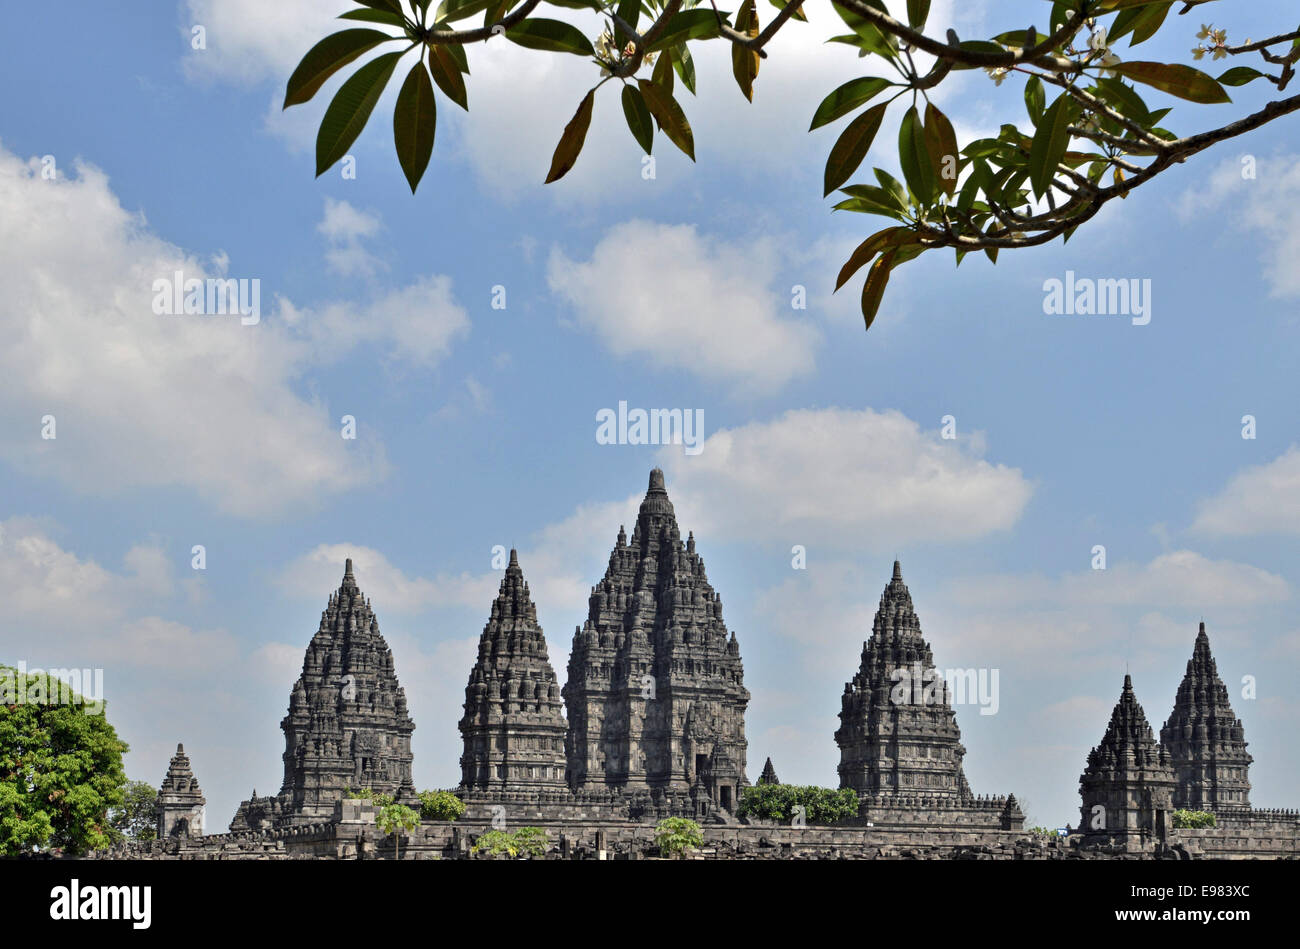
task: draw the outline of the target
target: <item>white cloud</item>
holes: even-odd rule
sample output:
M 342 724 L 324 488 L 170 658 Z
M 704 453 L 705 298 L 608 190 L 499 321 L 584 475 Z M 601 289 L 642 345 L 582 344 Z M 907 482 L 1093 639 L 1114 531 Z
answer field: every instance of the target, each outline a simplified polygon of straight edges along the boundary
M 346 201 L 326 197 L 324 216 L 316 228 L 329 244 L 325 259 L 330 269 L 345 276 L 359 275 L 370 276 L 383 267 L 383 262 L 362 246 L 362 239 L 372 237 L 380 230 L 381 222 L 377 214 L 361 211 Z
M 210 266 L 152 233 L 141 215 L 124 210 L 101 171 L 83 164 L 72 179 L 42 180 L 38 166 L 0 148 L 0 242 L 8 249 L 0 263 L 0 326 L 7 342 L 0 354 L 0 458 L 22 469 L 55 478 L 85 492 L 106 493 L 127 488 L 183 485 L 230 513 L 256 516 L 379 479 L 387 469 L 382 446 L 367 431 L 354 443 L 339 438 L 335 416 L 319 400 L 302 398 L 294 389 L 311 366 L 331 362 L 361 343 L 390 344 L 392 357 L 421 366 L 435 363 L 469 326 L 445 276 L 425 276 L 366 305 L 331 303 L 303 310 L 280 298 L 280 311 L 248 326 L 235 316 L 166 316 L 153 313 L 154 282 L 182 271 L 186 279 L 221 274 L 231 261 L 217 253 Z M 42 417 L 54 415 L 57 438 L 42 439 Z M 256 279 L 236 264 L 231 279 Z
M 187 0 L 188 16 L 182 18 L 181 31 L 187 44 L 182 66 L 190 78 L 215 79 L 246 85 L 270 79 L 284 81 L 309 49 L 328 34 L 346 27 L 334 18 L 354 5 L 346 0 L 278 0 L 270 4 L 263 0 Z M 204 26 L 206 50 L 190 49 L 191 28 L 195 25 Z
M 1300 534 L 1300 448 L 1293 445 L 1289 450 L 1268 464 L 1247 468 L 1236 474 L 1218 494 L 1201 502 L 1192 529 L 1215 535 Z
M 596 245 L 588 261 L 573 261 L 558 250 L 552 254 L 548 271 L 549 286 L 573 307 L 577 324 L 594 332 L 611 352 L 620 357 L 646 356 L 658 366 L 683 369 L 706 378 L 717 378 L 741 388 L 777 388 L 812 371 L 820 332 L 791 308 L 788 295 L 771 290 L 770 277 L 778 262 L 777 249 L 765 239 L 744 246 L 701 236 L 693 226 L 631 221 L 611 227 Z
M 1229 156 L 1212 169 L 1207 179 L 1188 187 L 1178 207 L 1179 215 L 1185 222 L 1216 212 L 1215 218 L 1238 230 L 1253 232 L 1257 239 L 1266 279 L 1274 297 L 1294 297 L 1300 295 L 1300 270 L 1294 266 L 1300 255 L 1300 154 L 1280 154 L 1271 158 L 1243 155 Z M 1255 176 L 1246 177 L 1247 159 Z
M 664 449 L 661 458 L 670 477 L 669 491 L 703 528 L 720 537 L 775 539 L 793 544 L 829 544 L 841 549 L 890 550 L 922 543 L 966 541 L 1009 528 L 1018 520 L 1033 490 L 1020 470 L 980 459 L 981 439 L 943 440 L 937 431 L 927 432 L 900 412 L 830 408 L 792 410 L 771 421 L 720 430 L 707 438 L 699 455 L 686 458 L 679 449 Z
M 235 641 L 225 629 L 197 630 L 152 612 L 173 592 L 171 564 L 162 548 L 141 544 L 131 547 L 123 558 L 126 572 L 118 573 L 62 547 L 43 524 L 26 519 L 12 518 L 0 524 L 0 586 L 9 591 L 5 607 L 11 621 L 0 635 L 0 657 L 10 662 L 26 658 L 32 666 L 40 662 L 61 665 L 95 662 L 110 666 L 114 675 L 124 667 L 150 667 L 181 671 L 221 665 L 236 657 Z

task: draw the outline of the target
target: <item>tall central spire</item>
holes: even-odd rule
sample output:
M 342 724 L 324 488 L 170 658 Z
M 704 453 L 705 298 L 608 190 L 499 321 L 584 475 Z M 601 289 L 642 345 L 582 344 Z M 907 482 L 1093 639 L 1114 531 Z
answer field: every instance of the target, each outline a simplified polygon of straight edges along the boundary
M 710 585 L 693 537 L 683 542 L 661 469 L 652 470 L 631 539 L 620 529 L 604 578 L 591 590 L 587 622 L 575 632 L 564 695 L 568 711 L 568 769 L 573 788 L 600 786 L 641 790 L 669 790 L 706 795 L 714 804 L 733 810 L 745 780 L 744 711 L 748 701 L 737 641 L 723 623 L 721 599 Z
M 1198 810 L 1213 810 L 1250 807 L 1248 770 L 1253 758 L 1247 753 L 1243 725 L 1232 710 L 1227 689 L 1217 671 L 1204 622 L 1201 622 L 1185 675 L 1178 689 L 1172 713 L 1161 729 L 1161 742 L 1168 750 L 1178 783 L 1175 793 L 1175 806 Z

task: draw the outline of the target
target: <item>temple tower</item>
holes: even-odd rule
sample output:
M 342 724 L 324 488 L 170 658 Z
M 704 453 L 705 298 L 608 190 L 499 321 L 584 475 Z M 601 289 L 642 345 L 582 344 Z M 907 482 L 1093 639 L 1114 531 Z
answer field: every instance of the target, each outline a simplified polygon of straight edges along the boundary
M 156 808 L 157 821 L 156 832 L 159 839 L 171 837 L 199 837 L 203 835 L 203 824 L 206 801 L 191 768 L 190 760 L 184 751 L 182 744 L 178 743 L 175 755 L 171 758 L 168 771 L 158 793 Z
M 1177 782 L 1174 794 L 1174 806 L 1181 808 L 1212 811 L 1249 808 L 1249 789 L 1248 770 L 1253 758 L 1248 753 L 1242 724 L 1232 711 L 1226 687 L 1218 675 L 1205 627 L 1202 621 L 1185 675 L 1178 689 L 1172 713 L 1161 729 L 1161 743 L 1169 754 Z
M 1092 842 L 1107 840 L 1128 850 L 1145 850 L 1157 843 L 1163 843 L 1172 827 L 1172 797 L 1175 786 L 1174 774 L 1168 753 L 1155 740 L 1142 708 L 1136 699 L 1130 676 L 1126 674 L 1122 691 L 1102 740 L 1089 754 L 1085 771 L 1079 779 L 1082 802 L 1080 831 Z
M 756 783 L 758 785 L 775 785 L 780 783 L 770 757 L 767 757 L 764 767 Z
M 845 686 L 835 739 L 841 750 L 840 787 L 854 789 L 867 805 L 888 805 L 891 798 L 921 796 L 963 802 L 972 798 L 962 768 L 964 753 L 947 683 L 936 671 L 930 647 L 925 640 L 898 562 L 894 562 L 892 577 L 882 593 L 869 640 L 864 643 L 859 671 Z
M 334 814 L 334 803 L 343 797 L 345 789 L 371 789 L 403 799 L 413 798 L 411 736 L 415 725 L 409 717 L 406 696 L 396 677 L 392 653 L 384 640 L 368 600 L 360 591 L 348 558 L 340 588 L 331 595 L 317 631 L 307 648 L 302 673 L 292 689 L 288 713 L 280 725 L 285 733 L 284 782 L 278 797 L 286 817 L 319 819 Z
M 563 694 L 568 712 L 567 758 L 569 784 L 576 790 L 603 786 L 636 792 L 658 790 L 688 793 L 698 802 L 707 801 L 728 811 L 734 810 L 742 787 L 747 786 L 744 714 L 748 701 L 737 639 L 724 625 L 720 598 L 709 583 L 692 534 L 683 543 L 661 470 L 653 469 L 630 541 L 621 527 L 604 578 L 591 590 L 588 620 L 575 632 Z
M 515 550 L 511 550 L 509 564 L 480 639 L 478 656 L 469 676 L 460 728 L 463 737 L 462 786 L 467 789 L 562 790 L 566 787 L 565 722 L 559 684 L 548 658 L 546 642 Z

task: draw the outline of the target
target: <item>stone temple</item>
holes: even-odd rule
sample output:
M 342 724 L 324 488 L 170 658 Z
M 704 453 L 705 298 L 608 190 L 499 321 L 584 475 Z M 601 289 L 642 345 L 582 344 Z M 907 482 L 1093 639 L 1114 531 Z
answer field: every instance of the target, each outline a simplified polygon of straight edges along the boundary
M 1177 782 L 1174 795 L 1175 804 L 1181 808 L 1216 811 L 1235 808 L 1249 808 L 1249 767 L 1253 758 L 1247 753 L 1243 726 L 1232 710 L 1225 685 L 1219 677 L 1203 621 L 1194 645 L 1192 658 L 1188 660 L 1186 674 L 1178 689 L 1172 714 L 1161 729 L 1160 740 L 1169 753 Z
M 316 632 L 306 650 L 302 673 L 290 693 L 288 713 L 281 723 L 285 738 L 283 786 L 275 798 L 252 797 L 241 805 L 234 826 L 254 829 L 275 824 L 309 822 L 334 815 L 336 803 L 350 790 L 368 789 L 404 800 L 413 799 L 411 736 L 415 725 L 408 714 L 406 695 L 397 680 L 392 653 L 384 640 L 369 601 L 360 590 L 348 558 L 340 588 L 331 595 Z
M 1295 856 L 1300 850 L 1300 820 L 1294 810 L 1257 809 L 1250 807 L 1248 770 L 1253 758 L 1246 752 L 1243 725 L 1233 712 L 1202 621 L 1170 716 L 1156 738 L 1135 695 L 1130 675 L 1125 676 L 1122 692 L 1100 744 L 1089 753 L 1085 772 L 1080 776 L 1082 844 L 1112 853 L 1186 856 L 1202 854 L 1233 857 Z M 1204 829 L 1175 828 L 1173 811 L 1199 811 L 1214 815 L 1214 827 Z
M 565 682 L 561 688 L 518 555 L 513 551 L 490 608 L 464 692 L 458 796 L 467 809 L 458 821 L 425 820 L 401 842 L 403 859 L 468 858 L 474 838 L 490 829 L 535 827 L 548 832 L 552 858 L 637 859 L 655 852 L 655 821 L 681 815 L 701 822 L 709 854 L 740 859 L 904 857 L 1000 859 L 1300 857 L 1300 815 L 1250 807 L 1245 732 L 1232 710 L 1202 625 L 1170 716 L 1157 742 L 1128 677 L 1105 733 L 1080 777 L 1081 828 L 1063 838 L 1026 833 L 1016 796 L 975 796 L 968 785 L 952 690 L 938 672 L 898 561 L 886 584 L 856 671 L 840 696 L 838 785 L 857 793 L 859 813 L 832 825 L 772 823 L 739 813 L 748 781 L 745 717 L 749 702 L 737 636 L 729 630 L 691 533 L 683 540 L 661 470 L 653 471 L 630 538 L 620 527 L 604 576 L 590 591 L 587 620 L 575 630 Z M 357 796 L 368 790 L 418 808 L 412 776 L 412 722 L 391 654 L 349 560 L 311 640 L 282 725 L 285 740 L 283 786 L 273 797 L 254 794 L 240 804 L 227 834 L 202 834 L 204 798 L 180 745 L 159 794 L 157 840 L 123 845 L 106 856 L 187 859 L 392 858 L 399 851 L 375 823 L 376 805 Z M 1209 810 L 1217 826 L 1193 830 L 1174 826 L 1174 809 Z M 769 757 L 756 784 L 766 788 L 780 782 Z
M 841 700 L 840 727 L 834 735 L 841 752 L 840 787 L 856 791 L 864 811 L 875 823 L 906 822 L 908 813 L 919 809 L 944 811 L 956 823 L 1005 829 L 1024 823 L 1013 796 L 1006 798 L 974 798 L 961 766 L 965 754 L 947 681 L 938 673 L 898 561 L 894 561 L 893 574 L 881 596 L 869 639 L 864 643 L 859 671 L 845 686 Z
M 661 470 L 653 470 L 630 542 L 621 526 L 604 578 L 591 590 L 588 620 L 574 634 L 564 694 L 568 717 L 568 780 L 573 789 L 604 788 L 632 791 L 676 792 L 731 812 L 747 782 L 744 712 L 749 701 L 736 635 L 729 633 L 723 620 L 721 598 L 710 585 L 692 533 L 683 542 Z
M 464 745 L 461 788 L 483 791 L 506 789 L 566 789 L 565 720 L 559 685 L 548 657 L 546 642 L 515 551 L 511 550 L 509 564 L 480 639 L 478 655 L 469 677 L 460 729 Z

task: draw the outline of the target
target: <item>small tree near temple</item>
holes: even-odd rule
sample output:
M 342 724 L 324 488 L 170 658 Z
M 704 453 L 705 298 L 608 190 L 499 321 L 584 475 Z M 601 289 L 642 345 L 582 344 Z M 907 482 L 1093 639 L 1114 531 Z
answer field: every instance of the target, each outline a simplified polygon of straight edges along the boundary
M 671 817 L 660 820 L 656 826 L 655 841 L 663 857 L 677 857 L 685 854 L 688 849 L 703 847 L 703 835 L 699 824 L 689 818 Z
M 428 790 L 419 792 L 418 797 L 420 804 L 420 814 L 422 819 L 429 820 L 454 821 L 463 816 L 466 810 L 464 802 L 452 792 L 440 790 Z
M 1215 815 L 1210 812 L 1182 809 L 1178 809 L 1173 812 L 1173 829 L 1199 829 L 1212 827 L 1216 825 Z
M 420 816 L 415 810 L 404 805 L 393 803 L 391 796 L 381 794 L 380 798 L 385 799 L 385 803 L 381 804 L 375 818 L 376 826 L 384 833 L 394 835 L 396 859 L 400 859 L 400 831 L 411 832 L 420 825 Z
M 124 797 L 122 804 L 109 809 L 110 835 L 116 840 L 134 840 L 143 841 L 155 839 L 157 820 L 156 812 L 158 792 L 150 783 L 134 780 L 127 782 L 123 789 Z

